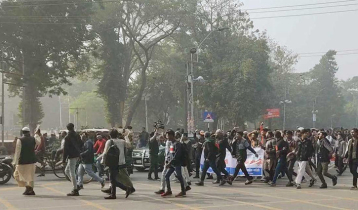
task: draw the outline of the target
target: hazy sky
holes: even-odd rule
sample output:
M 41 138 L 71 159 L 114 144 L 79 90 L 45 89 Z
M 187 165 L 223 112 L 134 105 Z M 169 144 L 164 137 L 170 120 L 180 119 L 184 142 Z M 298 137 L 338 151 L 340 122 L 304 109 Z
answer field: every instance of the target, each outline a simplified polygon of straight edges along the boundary
M 331 49 L 338 51 L 355 50 L 355 51 L 340 52 L 343 54 L 351 53 L 351 55 L 337 55 L 336 58 L 339 68 L 336 76 L 340 79 L 347 79 L 358 75 L 358 29 L 357 25 L 358 19 L 358 0 L 351 0 L 349 1 L 339 0 L 250 0 L 241 0 L 245 4 L 242 8 L 246 9 L 287 6 L 294 5 L 311 4 L 333 2 L 339 2 L 341 3 L 313 5 L 301 7 L 297 7 L 281 8 L 265 10 L 251 10 L 251 12 L 258 12 L 278 10 L 283 10 L 302 9 L 302 10 L 278 12 L 264 13 L 249 13 L 254 22 L 255 27 L 261 30 L 266 30 L 269 37 L 273 39 L 281 45 L 284 45 L 293 51 L 297 53 L 325 52 Z M 301 57 L 296 66 L 296 72 L 306 72 L 319 62 L 320 56 L 312 57 Z M 356 11 L 332 14 L 314 15 L 306 16 L 259 19 L 254 19 L 256 17 L 266 17 L 292 15 L 329 12 L 336 11 L 344 11 L 346 10 L 354 10 Z M 305 9 L 301 8 L 327 7 L 328 5 L 331 8 Z M 346 6 L 337 6 L 339 5 L 348 5 Z

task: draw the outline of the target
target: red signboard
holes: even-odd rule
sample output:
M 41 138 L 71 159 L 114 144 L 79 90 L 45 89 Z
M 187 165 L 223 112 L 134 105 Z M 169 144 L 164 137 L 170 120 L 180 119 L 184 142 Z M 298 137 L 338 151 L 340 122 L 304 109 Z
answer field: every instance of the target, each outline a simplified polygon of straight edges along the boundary
M 269 109 L 265 110 L 268 112 L 264 115 L 264 119 L 279 118 L 280 116 L 280 109 Z

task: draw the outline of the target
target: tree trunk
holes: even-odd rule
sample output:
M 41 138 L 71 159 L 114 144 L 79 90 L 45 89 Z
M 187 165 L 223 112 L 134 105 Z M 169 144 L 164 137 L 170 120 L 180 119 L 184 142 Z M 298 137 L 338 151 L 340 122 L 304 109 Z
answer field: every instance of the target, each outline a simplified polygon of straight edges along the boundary
M 146 71 L 148 67 L 149 61 L 147 60 L 145 64 L 142 68 L 141 77 L 142 75 L 141 82 L 141 86 L 135 99 L 129 110 L 126 123 L 126 126 L 129 126 L 131 123 L 136 110 L 140 103 L 142 99 L 143 94 L 146 86 Z

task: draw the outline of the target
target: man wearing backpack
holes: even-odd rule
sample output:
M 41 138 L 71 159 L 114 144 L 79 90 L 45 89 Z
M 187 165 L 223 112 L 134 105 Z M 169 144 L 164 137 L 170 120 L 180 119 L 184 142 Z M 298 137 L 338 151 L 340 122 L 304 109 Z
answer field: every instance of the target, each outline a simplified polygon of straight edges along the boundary
M 67 194 L 67 196 L 79 196 L 76 179 L 76 165 L 80 156 L 81 149 L 83 144 L 79 135 L 75 132 L 74 128 L 74 124 L 70 123 L 67 126 L 68 131 L 69 131 L 65 139 L 63 155 L 63 163 L 66 163 L 66 159 L 67 161 L 67 165 L 65 171 L 66 175 L 71 179 L 73 185 L 73 189 L 71 193 Z
M 116 199 L 116 187 L 120 188 L 126 192 L 126 199 L 132 191 L 132 188 L 126 186 L 118 181 L 117 178 L 118 175 L 120 170 L 125 169 L 126 169 L 125 154 L 125 140 L 121 139 L 118 139 L 119 133 L 115 128 L 110 131 L 110 135 L 111 139 L 107 141 L 105 146 L 103 160 L 102 160 L 104 164 L 108 167 L 109 167 L 110 174 L 111 188 L 111 193 L 109 197 L 105 197 L 105 199 Z
M 171 141 L 170 151 L 172 155 L 172 157 L 171 161 L 166 164 L 165 167 L 169 169 L 168 170 L 165 177 L 167 186 L 167 191 L 161 196 L 164 197 L 171 196 L 172 194 L 170 182 L 170 177 L 174 172 L 175 170 L 178 180 L 180 181 L 181 187 L 181 192 L 174 197 L 182 197 L 186 195 L 183 178 L 182 175 L 183 155 L 183 145 L 175 139 L 175 132 L 171 129 L 166 132 L 166 133 L 168 140 Z
M 323 184 L 319 188 L 323 189 L 327 188 L 327 185 L 323 176 L 323 175 L 332 179 L 333 185 L 334 187 L 337 183 L 337 177 L 332 175 L 328 173 L 328 166 L 330 162 L 330 154 L 334 153 L 333 152 L 333 149 L 330 143 L 326 137 L 327 137 L 327 133 L 323 131 L 321 131 L 318 135 L 319 141 L 318 139 L 317 146 L 317 174 Z

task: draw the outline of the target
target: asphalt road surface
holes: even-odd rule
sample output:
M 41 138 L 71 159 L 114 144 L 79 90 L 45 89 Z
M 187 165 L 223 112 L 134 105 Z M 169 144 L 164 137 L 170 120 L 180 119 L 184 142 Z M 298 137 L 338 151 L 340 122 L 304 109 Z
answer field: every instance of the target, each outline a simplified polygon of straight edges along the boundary
M 13 178 L 8 184 L 0 186 L 0 209 L 23 210 L 44 210 L 48 209 L 69 210 L 74 209 L 83 210 L 107 210 L 112 209 L 135 210 L 162 210 L 166 209 L 171 210 L 188 209 L 192 210 L 207 209 L 238 209 L 242 210 L 247 209 L 268 209 L 272 210 L 283 209 L 297 210 L 302 209 L 306 210 L 323 209 L 358 209 L 358 191 L 351 191 L 352 176 L 347 170 L 338 180 L 338 185 L 332 188 L 332 182 L 327 179 L 328 189 L 319 189 L 320 182 L 310 189 L 308 183 L 304 183 L 301 190 L 285 187 L 287 180 L 285 177 L 279 180 L 275 188 L 261 182 L 257 181 L 248 186 L 244 186 L 244 180 L 234 182 L 233 186 L 227 185 L 220 187 L 211 183 L 212 180 L 206 180 L 205 187 L 198 187 L 194 185 L 195 180 L 193 180 L 192 190 L 188 192 L 186 198 L 162 198 L 153 192 L 159 189 L 160 181 L 147 181 L 147 173 L 136 172 L 131 176 L 137 192 L 125 199 L 124 192 L 119 189 L 117 189 L 117 200 L 104 200 L 105 195 L 100 190 L 100 184 L 93 182 L 84 186 L 85 189 L 81 190 L 79 197 L 67 197 L 66 194 L 71 191 L 71 186 L 70 182 L 60 179 L 51 174 L 36 179 L 35 186 L 36 196 L 26 197 L 22 195 L 24 188 L 17 187 Z M 173 182 L 172 189 L 174 194 L 178 193 L 180 188 L 179 184 Z

